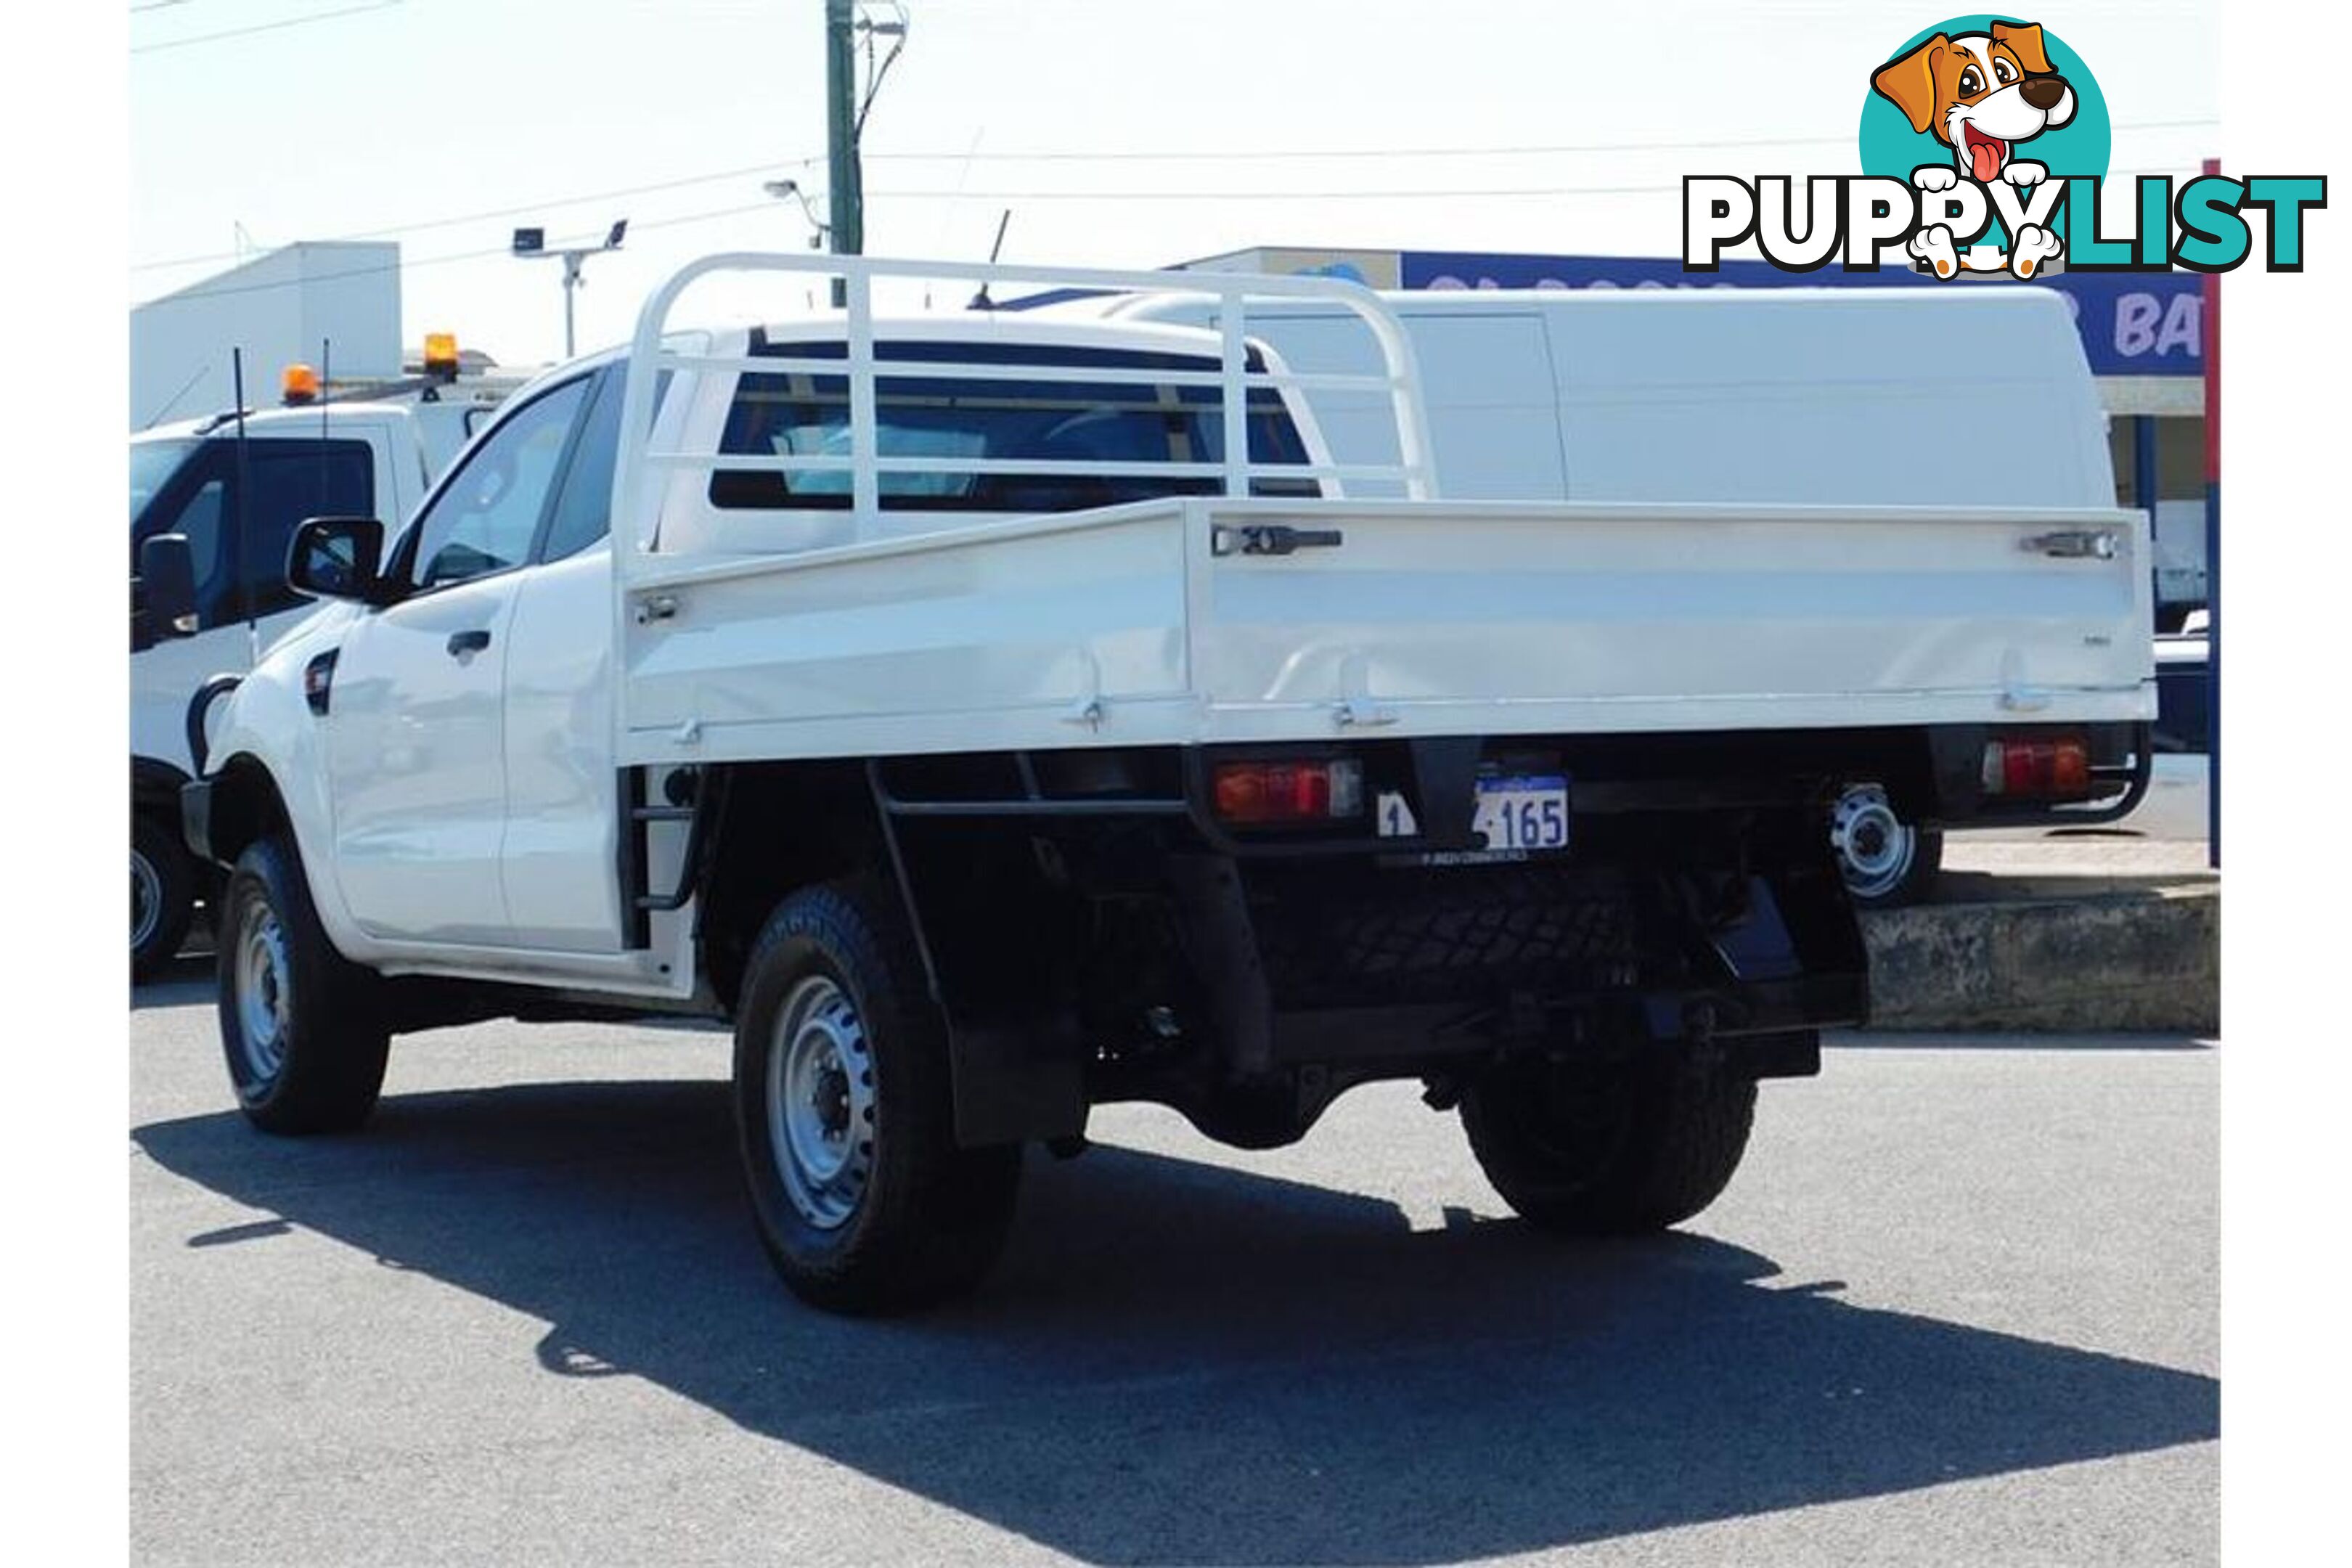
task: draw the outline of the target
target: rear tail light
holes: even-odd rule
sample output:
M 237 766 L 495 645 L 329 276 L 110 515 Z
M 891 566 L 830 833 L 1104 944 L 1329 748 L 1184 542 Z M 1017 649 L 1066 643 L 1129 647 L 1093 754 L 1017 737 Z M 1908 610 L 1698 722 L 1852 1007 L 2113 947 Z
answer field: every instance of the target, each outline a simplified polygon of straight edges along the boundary
M 1359 816 L 1363 809 L 1361 761 L 1351 758 L 1308 761 L 1227 763 L 1213 771 L 1215 814 L 1225 822 L 1243 825 L 1312 824 Z
M 1979 781 L 1985 794 L 2011 798 L 2066 798 L 2090 795 L 2093 785 L 2087 742 L 2078 735 L 2027 739 L 1996 738 L 1986 742 Z

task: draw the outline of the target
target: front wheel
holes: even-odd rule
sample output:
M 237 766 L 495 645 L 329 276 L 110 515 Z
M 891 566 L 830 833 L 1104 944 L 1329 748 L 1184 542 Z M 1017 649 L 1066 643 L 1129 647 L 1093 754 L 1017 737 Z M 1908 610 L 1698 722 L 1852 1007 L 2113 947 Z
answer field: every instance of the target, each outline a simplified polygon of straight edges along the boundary
M 299 859 L 289 843 L 273 837 L 255 842 L 240 858 L 226 885 L 216 926 L 219 1016 L 226 1065 L 243 1112 L 254 1124 L 272 1132 L 299 1134 L 347 1131 L 364 1122 L 378 1100 L 390 1043 L 373 975 L 337 953 L 318 921 Z
M 749 1196 L 764 1248 L 787 1285 L 805 1300 L 832 1310 L 870 1314 L 923 1306 L 973 1288 L 992 1264 L 1008 1235 L 1022 1158 L 1019 1145 L 963 1150 L 955 1144 L 946 1029 L 926 987 L 919 953 L 891 889 L 869 879 L 812 888 L 784 900 L 767 922 L 747 966 L 735 1034 L 734 1082 L 739 1140 Z
M 1515 1062 L 1488 1070 L 1465 1095 L 1459 1111 L 1473 1152 L 1486 1176 L 1515 1212 L 1539 1227 L 1576 1235 L 1636 1234 L 1667 1228 L 1701 1212 L 1725 1190 L 1745 1152 L 1756 1099 L 1756 1082 L 1676 1061 L 1635 1060 L 1609 1063 Z

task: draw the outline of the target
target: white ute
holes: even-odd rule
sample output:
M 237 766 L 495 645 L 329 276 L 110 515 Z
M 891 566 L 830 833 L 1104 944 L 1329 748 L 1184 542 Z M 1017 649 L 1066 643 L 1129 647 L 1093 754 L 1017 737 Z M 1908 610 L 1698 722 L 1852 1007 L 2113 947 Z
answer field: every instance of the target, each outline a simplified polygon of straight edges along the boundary
M 373 523 L 328 521 L 297 537 L 292 583 L 333 601 L 271 651 L 213 715 L 206 773 L 183 791 L 190 842 L 230 871 L 219 931 L 223 1047 L 245 1113 L 276 1132 L 355 1128 L 374 1104 L 392 1034 L 482 1017 L 693 1014 L 731 1020 L 741 1163 L 760 1237 L 789 1285 L 829 1308 L 887 1310 L 969 1288 L 1004 1239 L 1025 1143 L 1078 1152 L 1093 1103 L 1150 1099 L 1235 1144 L 1295 1141 L 1347 1087 L 1408 1077 L 1460 1115 L 1480 1163 L 1519 1214 L 1568 1235 L 1656 1229 L 1695 1215 L 1728 1182 L 1747 1143 L 1758 1079 L 1817 1071 L 1819 1029 L 1866 1016 L 1864 954 L 1823 828 L 1837 781 L 1868 776 L 1937 820 L 2046 819 L 2145 788 L 2151 689 L 2146 519 L 2110 508 L 1439 500 L 1410 339 L 1380 298 L 1337 279 L 1135 274 L 739 254 L 691 265 L 649 298 L 630 346 L 561 367 L 509 401 L 388 549 Z M 874 291 L 921 278 L 1215 296 L 1214 329 L 982 314 L 877 316 Z M 847 311 L 691 333 L 669 324 L 681 292 L 722 271 L 796 298 L 816 274 L 845 279 Z M 1376 351 L 1368 371 L 1297 375 L 1252 335 L 1253 312 L 1304 299 L 1340 307 Z M 1334 461 L 1305 399 L 1368 391 L 1394 426 L 1388 462 Z

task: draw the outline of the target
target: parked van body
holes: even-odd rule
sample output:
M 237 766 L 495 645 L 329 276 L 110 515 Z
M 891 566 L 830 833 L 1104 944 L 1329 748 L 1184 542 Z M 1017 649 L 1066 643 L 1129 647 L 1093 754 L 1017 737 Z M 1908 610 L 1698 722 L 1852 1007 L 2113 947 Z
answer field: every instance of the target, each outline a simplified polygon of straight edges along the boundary
M 208 898 L 206 874 L 179 849 L 177 789 L 197 770 L 185 723 L 191 698 L 212 677 L 247 673 L 268 647 L 317 606 L 285 584 L 286 552 L 297 527 L 307 518 L 333 515 L 403 518 L 415 509 L 496 401 L 480 394 L 467 398 L 366 401 L 250 411 L 242 420 L 245 453 L 239 461 L 239 422 L 233 413 L 162 425 L 132 435 L 127 451 L 134 616 L 141 547 L 152 537 L 174 532 L 189 539 L 197 590 L 194 636 L 133 637 L 131 734 L 132 797 L 131 950 L 134 976 L 151 973 L 178 951 L 196 901 Z
M 2115 506 L 2116 498 L 2104 413 L 2064 299 L 2053 289 L 1979 285 L 1936 290 L 1772 289 L 1391 291 L 1382 296 L 1410 331 L 1425 395 L 1440 494 L 1449 499 L 1899 505 Z M 1371 351 L 1340 311 L 1306 302 L 1252 314 L 1253 331 L 1299 373 L 1370 374 Z M 1393 423 L 1376 394 L 1316 393 L 1308 400 L 1339 464 L 1395 462 Z M 1055 306 L 1205 325 L 1204 300 Z

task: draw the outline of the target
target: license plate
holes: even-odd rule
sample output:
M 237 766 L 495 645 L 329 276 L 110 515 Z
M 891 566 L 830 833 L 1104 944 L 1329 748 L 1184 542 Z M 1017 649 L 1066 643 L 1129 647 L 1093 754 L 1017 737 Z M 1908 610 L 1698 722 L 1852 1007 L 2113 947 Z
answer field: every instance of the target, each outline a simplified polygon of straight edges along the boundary
M 1569 842 L 1569 781 L 1561 775 L 1517 775 L 1477 779 L 1474 829 L 1484 837 L 1487 850 L 1541 850 L 1565 848 Z

